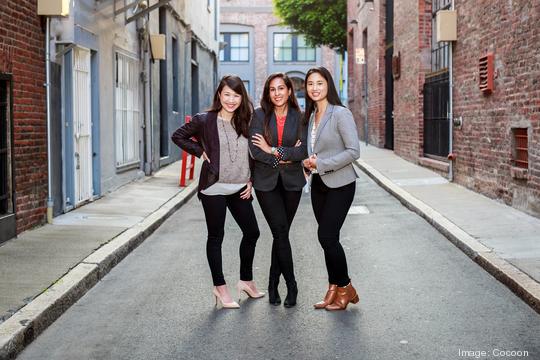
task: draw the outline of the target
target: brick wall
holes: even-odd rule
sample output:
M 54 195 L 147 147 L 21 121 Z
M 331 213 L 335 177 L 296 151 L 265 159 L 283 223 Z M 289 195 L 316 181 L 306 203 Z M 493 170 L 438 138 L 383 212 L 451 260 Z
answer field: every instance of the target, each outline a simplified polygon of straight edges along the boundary
M 500 1 L 474 0 L 455 2 L 458 15 L 458 38 L 454 51 L 454 116 L 463 116 L 463 128 L 454 130 L 454 151 L 457 155 L 454 168 L 456 181 L 488 196 L 501 199 L 506 203 L 535 215 L 540 215 L 540 2 L 533 0 Z M 529 167 L 526 179 L 512 178 L 512 127 L 528 127 L 529 141 Z M 489 52 L 493 52 L 495 57 L 495 88 L 491 95 L 483 95 L 478 87 L 478 58 Z
M 394 81 L 394 149 L 397 154 L 413 162 L 417 162 L 419 156 L 423 156 L 423 98 L 422 91 L 425 79 L 425 73 L 430 71 L 431 6 L 431 5 L 423 0 L 417 1 L 394 1 L 394 54 L 400 53 L 401 63 L 401 77 Z
M 348 89 L 349 99 L 349 107 L 355 116 L 361 140 L 365 140 L 365 132 L 366 110 L 368 119 L 369 143 L 380 147 L 384 146 L 385 134 L 384 58 L 385 40 L 385 19 L 384 8 L 381 1 L 366 4 L 363 0 L 348 0 L 348 57 L 349 85 Z M 368 103 L 366 108 L 364 84 L 364 65 L 355 63 L 355 49 L 364 47 L 363 40 L 363 34 L 366 29 L 368 43 L 367 47 L 368 85 Z
M 44 84 L 45 80 L 44 44 L 45 38 L 44 29 L 37 14 L 37 2 L 25 0 L 7 0 L 0 5 L 0 51 L 6 52 L 8 48 L 13 52 L 10 61 L 3 61 L 0 72 L 12 73 L 13 97 L 14 153 L 16 202 L 17 232 L 21 232 L 44 222 L 46 215 L 47 177 L 46 101 Z M 5 54 L 0 56 L 5 58 Z

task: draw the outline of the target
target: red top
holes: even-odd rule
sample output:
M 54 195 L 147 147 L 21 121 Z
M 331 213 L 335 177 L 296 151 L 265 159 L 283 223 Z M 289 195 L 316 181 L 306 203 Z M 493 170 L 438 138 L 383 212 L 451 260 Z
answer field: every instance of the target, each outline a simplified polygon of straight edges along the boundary
M 282 140 L 284 127 L 286 119 L 286 115 L 282 116 L 280 116 L 276 115 L 277 130 L 278 142 L 278 147 L 281 146 L 282 146 Z

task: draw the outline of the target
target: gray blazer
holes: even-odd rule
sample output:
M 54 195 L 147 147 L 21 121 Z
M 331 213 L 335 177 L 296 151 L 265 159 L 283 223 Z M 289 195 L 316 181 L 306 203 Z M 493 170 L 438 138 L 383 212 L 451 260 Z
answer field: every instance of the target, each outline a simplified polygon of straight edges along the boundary
M 346 185 L 355 181 L 357 175 L 351 163 L 360 156 L 360 150 L 357 129 L 353 116 L 349 109 L 339 106 L 328 104 L 327 108 L 320 122 L 316 132 L 314 149 L 312 151 L 311 138 L 311 131 L 313 127 L 314 119 L 314 111 L 311 115 L 308 127 L 307 136 L 307 149 L 310 156 L 314 153 L 317 155 L 317 170 L 321 178 L 325 185 L 331 188 L 336 188 Z

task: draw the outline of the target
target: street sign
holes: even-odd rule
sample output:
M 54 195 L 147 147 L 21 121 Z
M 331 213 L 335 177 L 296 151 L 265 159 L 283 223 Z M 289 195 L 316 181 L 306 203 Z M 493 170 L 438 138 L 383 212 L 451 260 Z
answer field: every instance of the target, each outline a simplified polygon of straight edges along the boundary
M 356 63 L 359 64 L 365 64 L 365 52 L 364 48 L 356 48 L 355 51 L 355 55 Z

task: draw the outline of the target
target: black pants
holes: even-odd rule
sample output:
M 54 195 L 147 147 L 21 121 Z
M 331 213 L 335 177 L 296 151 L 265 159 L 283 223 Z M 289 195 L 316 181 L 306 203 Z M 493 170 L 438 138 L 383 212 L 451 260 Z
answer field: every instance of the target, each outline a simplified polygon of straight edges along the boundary
M 279 176 L 276 187 L 270 191 L 262 191 L 256 190 L 256 194 L 263 213 L 272 233 L 273 238 L 271 264 L 270 271 L 270 279 L 278 280 L 282 272 L 286 282 L 290 282 L 295 281 L 294 269 L 289 236 L 290 227 L 298 207 L 301 196 L 301 191 L 286 191 Z
M 227 207 L 243 233 L 243 235 L 240 245 L 240 280 L 249 281 L 253 279 L 252 267 L 256 244 L 259 237 L 259 230 L 252 204 L 252 198 L 245 200 L 240 198 L 240 193 L 244 188 L 237 193 L 230 195 L 214 195 L 210 196 L 199 193 L 199 197 L 202 203 L 205 215 L 208 234 L 206 250 L 214 286 L 218 286 L 226 284 L 223 273 L 222 266 L 222 255 L 221 248 L 224 236 L 224 227 Z
M 319 174 L 313 174 L 311 188 L 311 199 L 314 212 L 318 225 L 318 239 L 324 251 L 325 260 L 328 273 L 329 283 L 337 285 L 341 287 L 347 285 L 350 281 L 345 253 L 339 241 L 340 231 L 353 200 L 355 192 L 355 182 L 346 185 L 338 188 L 330 188 L 325 185 Z

